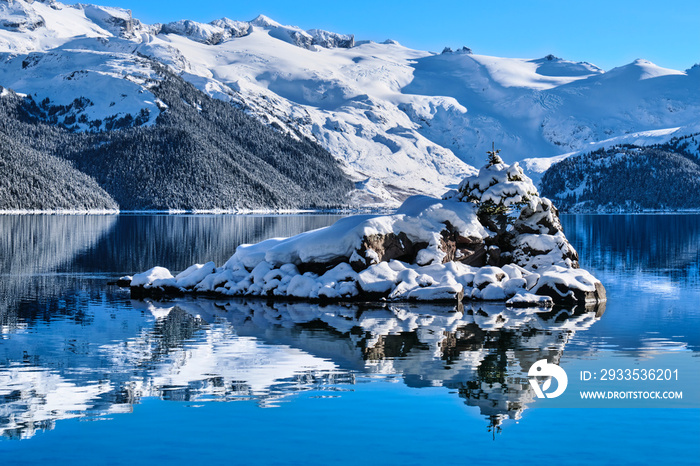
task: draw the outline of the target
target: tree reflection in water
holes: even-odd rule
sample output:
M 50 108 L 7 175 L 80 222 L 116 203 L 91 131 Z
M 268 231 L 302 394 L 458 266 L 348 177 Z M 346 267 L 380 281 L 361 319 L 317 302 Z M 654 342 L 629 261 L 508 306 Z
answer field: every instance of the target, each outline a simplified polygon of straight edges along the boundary
M 310 391 L 339 393 L 351 389 L 359 377 L 398 377 L 409 387 L 446 387 L 481 412 L 495 436 L 505 419 L 519 419 L 535 398 L 527 379 L 527 369 L 540 358 L 558 363 L 572 334 L 589 328 L 605 309 L 506 309 L 502 304 L 468 303 L 458 308 L 441 305 L 412 304 L 358 305 L 265 302 L 261 300 L 231 300 L 183 299 L 168 302 L 132 301 L 130 306 L 142 312 L 133 314 L 132 319 L 141 319 L 135 333 L 105 339 L 100 333 L 99 313 L 72 338 L 72 345 L 82 349 L 76 353 L 63 348 L 36 354 L 35 358 L 19 363 L 21 347 L 13 347 L 15 339 L 6 340 L 8 360 L 0 369 L 0 432 L 7 437 L 29 438 L 38 430 L 53 428 L 57 419 L 127 412 L 144 397 L 184 401 L 215 401 L 253 400 L 263 407 L 274 406 L 292 395 Z M 44 331 L 51 332 L 51 322 Z

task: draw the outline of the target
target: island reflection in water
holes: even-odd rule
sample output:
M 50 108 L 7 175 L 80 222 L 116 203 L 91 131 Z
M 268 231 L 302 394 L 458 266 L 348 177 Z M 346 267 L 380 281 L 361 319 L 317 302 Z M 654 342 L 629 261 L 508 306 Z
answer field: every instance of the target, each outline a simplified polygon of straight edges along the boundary
M 604 317 L 569 310 L 560 316 L 514 310 L 495 305 L 458 313 L 452 307 L 395 305 L 380 309 L 234 301 L 185 300 L 167 303 L 131 302 L 128 291 L 106 286 L 106 282 L 159 264 L 177 272 L 194 263 L 224 263 L 239 244 L 292 235 L 333 223 L 339 216 L 136 216 L 36 216 L 0 216 L 0 448 L 7 463 L 39 461 L 51 455 L 81 451 L 86 441 L 105 440 L 104 448 L 115 452 L 115 465 L 166 451 L 147 443 L 155 437 L 158 446 L 188 429 L 192 441 L 178 441 L 177 455 L 190 460 L 189 450 L 205 439 L 230 441 L 239 425 L 248 426 L 249 435 L 216 450 L 223 456 L 210 458 L 213 464 L 244 453 L 250 465 L 265 456 L 269 432 L 290 440 L 278 449 L 292 455 L 311 449 L 330 461 L 340 448 L 356 449 L 355 443 L 375 439 L 375 433 L 365 431 L 366 416 L 392 423 L 396 449 L 411 451 L 410 464 L 428 464 L 437 450 L 453 461 L 482 460 L 482 441 L 492 442 L 486 428 L 522 413 L 521 429 L 506 421 L 498 445 L 535 455 L 542 435 L 550 431 L 562 464 L 577 453 L 584 459 L 592 446 L 579 438 L 603 423 L 619 435 L 588 438 L 614 462 L 696 459 L 697 410 L 615 410 L 578 410 L 574 417 L 561 416 L 550 404 L 577 392 L 571 387 L 557 400 L 535 400 L 524 379 L 529 362 L 550 355 L 568 370 L 614 367 L 618 363 L 651 365 L 671 361 L 681 374 L 696 374 L 700 339 L 700 254 L 700 215 L 626 216 L 562 216 L 563 228 L 586 266 L 607 286 L 609 299 Z M 445 426 L 428 439 L 433 427 L 421 431 L 422 444 L 397 437 L 410 434 L 412 418 L 442 414 Z M 472 447 L 444 443 L 477 431 L 485 435 L 468 437 Z M 132 440 L 130 429 L 144 429 L 143 436 Z M 216 405 L 205 400 L 250 400 Z M 658 441 L 658 432 L 667 432 L 667 443 Z M 320 440 L 331 445 L 328 449 L 315 448 Z M 224 429 L 219 433 L 208 430 L 213 423 Z M 660 358 L 662 351 L 671 351 L 673 359 Z M 254 404 L 283 408 L 260 410 Z M 88 453 L 83 464 L 95 464 Z M 32 437 L 27 443 L 9 440 Z M 54 428 L 47 436 L 34 434 Z M 188 425 L 170 424 L 176 418 Z
M 86 306 L 88 315 L 77 330 L 57 313 L 42 326 L 35 325 L 21 338 L 22 329 L 13 328 L 14 337 L 2 343 L 7 364 L 0 367 L 0 434 L 12 438 L 30 438 L 39 430 L 53 429 L 57 420 L 79 417 L 98 417 L 113 413 L 127 413 L 144 397 L 190 402 L 254 400 L 262 407 L 273 407 L 299 393 L 313 391 L 325 396 L 340 396 L 363 378 L 396 377 L 410 387 L 447 387 L 485 416 L 487 429 L 497 431 L 505 419 L 517 419 L 536 400 L 527 378 L 528 367 L 541 358 L 558 363 L 571 336 L 590 327 L 604 313 L 604 308 L 546 310 L 505 308 L 502 304 L 468 303 L 458 308 L 441 305 L 387 304 L 383 306 L 268 302 L 260 300 L 217 300 L 185 298 L 167 302 L 127 301 L 118 315 L 93 298 Z M 115 300 L 105 297 L 102 303 Z

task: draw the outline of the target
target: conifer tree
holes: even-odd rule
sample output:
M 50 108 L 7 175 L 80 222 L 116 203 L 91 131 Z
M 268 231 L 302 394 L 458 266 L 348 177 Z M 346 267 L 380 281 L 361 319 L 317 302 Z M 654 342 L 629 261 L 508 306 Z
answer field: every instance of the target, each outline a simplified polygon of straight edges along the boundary
M 487 152 L 489 159 L 488 167 L 490 167 L 494 165 L 501 164 L 503 163 L 503 161 L 498 154 L 500 153 L 500 149 L 498 150 L 495 149 L 495 142 L 492 142 L 492 150 Z

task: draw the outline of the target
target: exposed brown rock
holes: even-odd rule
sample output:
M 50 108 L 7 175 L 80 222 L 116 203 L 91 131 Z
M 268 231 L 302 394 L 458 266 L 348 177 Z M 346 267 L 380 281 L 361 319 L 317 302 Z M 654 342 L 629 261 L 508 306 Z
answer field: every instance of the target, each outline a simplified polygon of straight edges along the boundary
M 441 232 L 440 248 L 446 255 L 442 263 L 454 261 L 458 261 L 467 265 L 479 267 L 486 264 L 486 247 L 483 239 L 474 237 L 467 237 L 461 236 L 456 228 L 448 222 L 445 222 L 445 228 Z
M 363 270 L 373 263 L 394 260 L 400 260 L 409 263 L 415 262 L 416 254 L 428 244 L 424 242 L 413 243 L 403 231 L 397 235 L 393 233 L 368 235 L 363 238 L 361 248 L 357 251 L 357 255 L 361 258 L 350 262 L 351 266 L 357 271 Z

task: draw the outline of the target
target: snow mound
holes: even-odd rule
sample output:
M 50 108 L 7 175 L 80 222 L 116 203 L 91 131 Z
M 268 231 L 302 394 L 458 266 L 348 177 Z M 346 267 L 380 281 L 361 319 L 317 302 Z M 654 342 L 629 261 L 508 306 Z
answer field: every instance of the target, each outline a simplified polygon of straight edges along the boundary
M 661 67 L 645 59 L 636 59 L 632 63 L 612 69 L 605 74 L 605 79 L 616 79 L 620 80 L 627 79 L 640 81 L 665 76 L 685 76 L 686 72 Z
M 578 268 L 578 256 L 563 234 L 556 210 L 549 200 L 540 198 L 536 189 L 517 164 L 509 166 L 503 163 L 496 151 L 491 151 L 489 164 L 462 182 L 458 191 L 449 193 L 443 200 L 422 196 L 412 196 L 392 215 L 376 216 L 360 215 L 343 218 L 333 225 L 287 238 L 272 238 L 256 244 L 239 246 L 232 257 L 220 268 L 211 263 L 193 265 L 175 277 L 167 270 L 157 267 L 134 277 L 131 283 L 132 294 L 136 296 L 193 292 L 226 296 L 250 296 L 322 300 L 360 300 L 459 301 L 463 300 L 505 301 L 514 306 L 542 306 L 554 303 L 589 304 L 606 300 L 603 285 L 588 272 Z
M 544 58 L 528 61 L 537 65 L 536 73 L 543 76 L 558 77 L 567 76 L 571 77 L 578 76 L 589 76 L 595 74 L 602 74 L 604 71 L 596 66 L 586 62 L 573 62 L 561 59 L 552 55 L 549 55 Z
M 254 267 L 263 260 L 275 266 L 286 263 L 300 264 L 305 263 L 329 263 L 343 258 L 348 259 L 361 248 L 363 239 L 372 236 L 404 233 L 412 243 L 426 243 L 427 247 L 419 252 L 422 263 L 427 264 L 442 261 L 443 256 L 439 250 L 440 231 L 446 222 L 450 222 L 462 236 L 483 238 L 488 234 L 476 219 L 474 205 L 451 201 L 443 201 L 425 196 L 412 196 L 400 207 L 395 215 L 385 216 L 369 216 L 359 215 L 341 219 L 332 226 L 308 232 L 286 239 L 271 239 L 255 245 L 246 245 L 240 246 L 230 261 L 238 261 L 246 267 Z
M 157 266 L 143 272 L 134 275 L 129 286 L 142 286 L 147 288 L 156 287 L 154 288 L 169 286 L 176 286 L 176 282 L 169 270 L 163 267 Z

